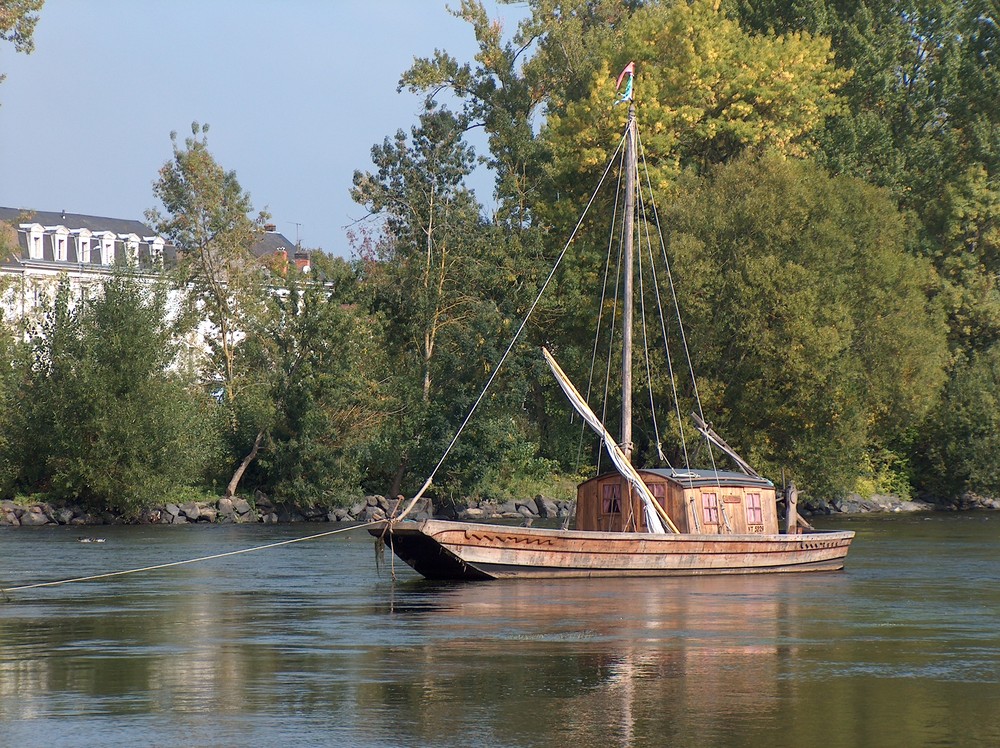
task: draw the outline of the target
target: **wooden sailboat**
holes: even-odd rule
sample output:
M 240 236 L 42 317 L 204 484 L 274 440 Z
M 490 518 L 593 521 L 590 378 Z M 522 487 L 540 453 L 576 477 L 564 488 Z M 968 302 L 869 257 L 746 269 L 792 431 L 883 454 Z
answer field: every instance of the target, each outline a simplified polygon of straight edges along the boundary
M 633 230 L 637 152 L 635 108 L 630 99 L 625 145 L 627 171 L 625 180 L 622 387 L 622 427 L 619 441 L 610 435 L 548 351 L 543 351 L 556 379 L 581 416 L 601 438 L 617 470 L 590 479 L 578 487 L 575 529 L 551 529 L 436 520 L 401 521 L 417 497 L 402 514 L 368 530 L 372 535 L 382 538 L 396 555 L 422 575 L 431 579 L 476 580 L 507 578 L 603 577 L 737 574 L 837 570 L 841 569 L 854 535 L 853 531 L 821 532 L 799 526 L 793 500 L 787 501 L 785 533 L 780 532 L 775 485 L 752 470 L 708 425 L 696 417 L 700 432 L 735 461 L 742 472 L 726 472 L 718 470 L 638 469 L 632 466 L 632 364 Z

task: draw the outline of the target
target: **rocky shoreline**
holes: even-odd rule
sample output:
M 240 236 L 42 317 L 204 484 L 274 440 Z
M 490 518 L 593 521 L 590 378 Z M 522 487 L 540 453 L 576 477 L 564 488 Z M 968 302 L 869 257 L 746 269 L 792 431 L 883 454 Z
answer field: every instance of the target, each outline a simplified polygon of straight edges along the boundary
M 241 498 L 202 502 L 168 503 L 147 508 L 136 517 L 128 518 L 109 512 L 92 512 L 75 504 L 56 505 L 46 502 L 19 504 L 9 500 L 0 501 L 0 526 L 33 527 L 52 525 L 83 526 L 115 524 L 156 524 L 175 525 L 205 523 L 224 524 L 236 523 L 363 522 L 384 519 L 395 509 L 397 502 L 380 495 L 367 496 L 342 507 L 333 508 L 301 506 L 294 504 L 276 504 L 259 492 L 251 501 Z M 569 518 L 575 510 L 575 501 L 554 500 L 540 495 L 531 499 L 510 501 L 500 504 L 483 501 L 456 507 L 435 507 L 430 499 L 421 499 L 408 517 L 415 519 L 434 517 L 452 519 L 518 519 L 524 521 L 540 518 Z
M 174 525 L 195 524 L 327 522 L 365 522 L 387 518 L 398 502 L 379 495 L 366 496 L 339 508 L 305 507 L 293 504 L 276 504 L 259 492 L 251 501 L 241 498 L 203 502 L 167 503 L 143 510 L 138 517 L 128 518 L 108 512 L 91 512 L 74 504 L 56 505 L 45 502 L 19 504 L 9 500 L 0 501 L 0 526 L 29 527 L 52 525 L 81 526 L 116 524 L 155 524 Z M 434 506 L 430 499 L 422 499 L 408 516 L 414 519 L 435 517 L 446 519 L 475 520 L 513 519 L 528 522 L 538 519 L 568 519 L 575 513 L 575 501 L 556 500 L 539 494 L 531 499 L 508 501 L 500 504 L 488 501 L 473 501 L 461 506 Z M 800 503 L 800 511 L 805 516 L 840 514 L 900 513 L 973 510 L 977 509 L 1000 510 L 1000 500 L 972 495 L 968 495 L 947 504 L 902 500 L 897 497 L 880 495 L 865 498 L 855 495 L 830 501 L 817 502 L 806 500 Z

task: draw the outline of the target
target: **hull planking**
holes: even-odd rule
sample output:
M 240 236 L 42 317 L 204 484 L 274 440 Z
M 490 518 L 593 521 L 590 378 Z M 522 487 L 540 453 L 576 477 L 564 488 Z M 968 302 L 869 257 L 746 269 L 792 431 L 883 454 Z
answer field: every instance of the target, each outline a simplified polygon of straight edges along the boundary
M 382 537 L 399 558 L 428 579 L 455 580 L 480 580 L 510 578 L 648 577 L 829 571 L 842 569 L 854 531 L 818 532 L 796 535 L 736 535 L 616 533 L 532 528 L 435 520 L 399 523 L 387 531 L 384 523 L 368 529 L 373 536 Z

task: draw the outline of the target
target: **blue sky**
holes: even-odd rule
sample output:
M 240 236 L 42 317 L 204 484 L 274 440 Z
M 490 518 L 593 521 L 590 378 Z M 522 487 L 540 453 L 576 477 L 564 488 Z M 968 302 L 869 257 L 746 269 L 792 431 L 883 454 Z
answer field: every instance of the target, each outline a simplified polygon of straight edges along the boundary
M 476 46 L 470 26 L 449 14 L 445 0 L 269 0 L 47 0 L 41 12 L 32 55 L 15 54 L 10 44 L 0 42 L 0 70 L 8 75 L 0 87 L 0 206 L 81 213 L 142 220 L 145 209 L 157 206 L 151 189 L 158 169 L 171 155 L 170 131 L 186 136 L 193 120 L 210 123 L 209 148 L 224 168 L 234 170 L 258 209 L 267 208 L 279 231 L 294 242 L 347 257 L 350 252 L 344 227 L 364 213 L 348 196 L 353 170 L 370 168 L 370 147 L 400 128 L 409 129 L 421 107 L 417 96 L 395 90 L 398 78 L 416 56 L 430 56 L 436 47 L 471 62 Z M 507 35 L 527 10 L 484 0 L 490 15 L 503 18 Z M 472 180 L 480 201 L 491 202 L 492 179 L 484 172 Z

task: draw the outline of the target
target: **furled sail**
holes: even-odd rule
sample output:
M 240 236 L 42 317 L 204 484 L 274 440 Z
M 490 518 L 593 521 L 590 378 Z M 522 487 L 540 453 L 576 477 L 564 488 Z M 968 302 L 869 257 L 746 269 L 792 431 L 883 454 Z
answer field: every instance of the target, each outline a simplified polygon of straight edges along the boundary
M 573 406 L 591 428 L 601 437 L 613 463 L 618 470 L 629 482 L 642 500 L 647 527 L 653 533 L 666 533 L 665 526 L 675 533 L 680 532 L 652 495 L 648 487 L 626 457 L 613 437 L 577 390 L 548 350 L 543 347 L 542 351 L 556 379 Z

